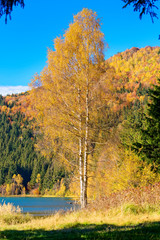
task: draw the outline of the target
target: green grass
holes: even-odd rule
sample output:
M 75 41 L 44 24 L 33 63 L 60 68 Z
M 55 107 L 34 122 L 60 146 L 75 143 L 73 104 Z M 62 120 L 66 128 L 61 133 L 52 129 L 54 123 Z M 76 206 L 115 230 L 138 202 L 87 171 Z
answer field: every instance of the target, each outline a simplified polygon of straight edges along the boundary
M 39 239 L 43 240 L 47 239 L 64 240 L 76 240 L 80 239 L 97 240 L 103 239 L 116 240 L 160 240 L 160 216 L 159 205 L 151 206 L 147 205 L 139 206 L 132 203 L 128 203 L 114 209 L 99 211 L 93 209 L 89 209 L 81 211 L 63 213 L 59 212 L 52 216 L 40 217 L 24 216 L 16 209 L 9 205 L 5 205 L 1 208 L 0 221 L 0 239 L 17 240 L 28 240 Z
M 104 224 L 99 225 L 95 224 L 77 224 L 71 227 L 59 230 L 46 231 L 41 229 L 37 230 L 5 230 L 0 232 L 0 239 L 17 240 L 45 239 L 66 240 L 73 239 L 77 240 L 79 239 L 98 240 L 102 239 L 131 240 L 146 240 L 151 239 L 151 240 L 155 239 L 159 240 L 160 238 L 160 222 L 153 222 L 155 223 L 150 223 L 140 224 L 136 226 L 120 226 Z

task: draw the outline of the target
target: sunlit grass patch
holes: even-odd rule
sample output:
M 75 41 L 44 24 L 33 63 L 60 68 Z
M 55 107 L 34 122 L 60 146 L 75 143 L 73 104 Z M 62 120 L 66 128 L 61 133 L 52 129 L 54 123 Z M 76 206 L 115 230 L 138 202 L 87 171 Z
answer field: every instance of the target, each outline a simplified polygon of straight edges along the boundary
M 110 226 L 135 226 L 144 223 L 149 222 L 160 221 L 160 209 L 158 205 L 143 205 L 141 206 L 134 203 L 125 203 L 120 206 L 108 209 L 99 210 L 95 210 L 90 207 L 90 208 L 83 210 L 63 212 L 58 212 L 53 215 L 49 216 L 39 217 L 32 217 L 28 215 L 23 215 L 20 210 L 12 205 L 5 204 L 4 206 L 0 206 L 1 207 L 0 218 L 0 230 L 11 229 L 18 230 L 27 230 L 36 231 L 40 230 L 47 231 L 58 231 L 70 229 L 71 230 L 78 229 L 87 228 L 99 226 L 106 224 Z
M 5 202 L 2 204 L 0 204 L 0 220 L 1 224 L 13 225 L 14 224 L 19 224 L 27 222 L 31 220 L 31 216 L 28 214 L 24 215 L 23 216 L 22 211 L 19 206 L 15 206 L 11 203 L 6 204 Z
M 132 214 L 136 215 L 141 214 L 150 214 L 155 213 L 160 214 L 160 206 L 158 205 L 152 205 L 146 204 L 140 205 L 132 203 L 126 203 L 121 206 L 121 212 L 125 215 Z

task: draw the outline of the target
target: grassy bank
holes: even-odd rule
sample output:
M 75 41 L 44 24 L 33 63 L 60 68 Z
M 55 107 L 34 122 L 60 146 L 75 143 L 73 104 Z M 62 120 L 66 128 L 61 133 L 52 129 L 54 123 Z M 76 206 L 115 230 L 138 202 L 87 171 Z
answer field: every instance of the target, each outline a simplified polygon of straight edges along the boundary
M 125 204 L 118 208 L 111 209 L 107 211 L 100 211 L 89 209 L 83 211 L 71 212 L 63 213 L 65 212 L 57 212 L 54 216 L 44 217 L 35 218 L 30 216 L 23 216 L 20 212 L 14 211 L 11 215 L 11 211 L 5 214 L 7 215 L 0 214 L 0 239 L 44 239 L 57 239 L 55 240 L 64 239 L 114 239 L 129 239 L 137 239 L 141 240 L 145 239 L 160 239 L 160 210 L 159 206 L 147 206 L 140 207 L 133 204 Z

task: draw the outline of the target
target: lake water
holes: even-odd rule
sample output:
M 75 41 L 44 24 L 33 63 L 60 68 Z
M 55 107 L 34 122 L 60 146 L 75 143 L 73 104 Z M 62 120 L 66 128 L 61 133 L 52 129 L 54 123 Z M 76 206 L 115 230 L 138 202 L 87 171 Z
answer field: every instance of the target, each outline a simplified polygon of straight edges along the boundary
M 21 208 L 22 212 L 23 213 L 27 213 L 27 212 L 35 216 L 40 216 L 49 215 L 57 211 L 61 210 L 68 211 L 66 210 L 78 209 L 79 207 L 72 198 L 66 198 L 58 197 L 60 198 L 46 197 L 0 197 L 0 204 L 7 203 L 11 203 L 15 206 L 19 206 Z

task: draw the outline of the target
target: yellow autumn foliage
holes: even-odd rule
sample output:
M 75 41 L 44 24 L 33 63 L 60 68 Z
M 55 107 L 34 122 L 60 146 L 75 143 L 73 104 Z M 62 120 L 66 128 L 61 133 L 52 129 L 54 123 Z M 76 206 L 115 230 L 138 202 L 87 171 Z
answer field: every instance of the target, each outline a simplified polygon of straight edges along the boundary
M 94 178 L 89 178 L 89 188 L 88 192 L 90 198 L 98 198 L 103 196 L 107 196 L 114 192 L 125 190 L 130 188 L 139 187 L 145 186 L 160 181 L 160 174 L 156 173 L 153 168 L 153 163 L 152 165 L 142 161 L 135 153 L 130 150 L 119 149 L 118 147 L 112 143 L 108 143 L 104 149 L 97 163 L 97 169 L 96 167 Z

